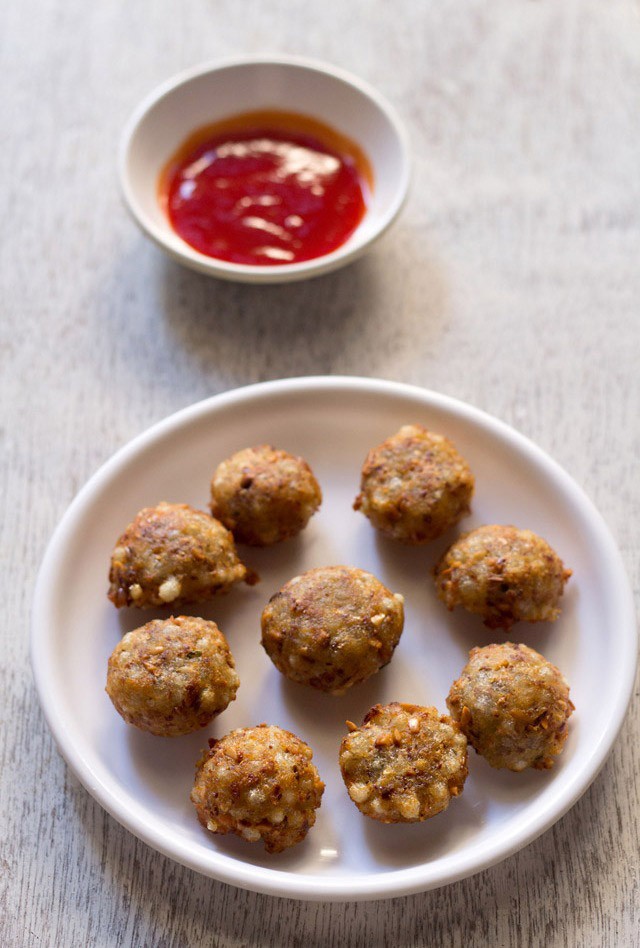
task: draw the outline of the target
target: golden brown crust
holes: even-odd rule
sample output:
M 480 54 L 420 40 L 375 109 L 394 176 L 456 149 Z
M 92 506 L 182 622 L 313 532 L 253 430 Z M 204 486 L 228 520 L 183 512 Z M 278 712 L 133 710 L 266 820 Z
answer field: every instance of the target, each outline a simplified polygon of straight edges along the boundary
M 568 720 L 574 708 L 569 696 L 569 686 L 559 670 L 536 651 L 524 645 L 507 642 L 471 649 L 469 660 L 458 680 L 453 683 L 447 701 L 450 712 L 457 721 L 473 747 L 493 767 L 520 771 L 527 768 L 548 769 L 553 766 L 555 757 L 560 754 L 568 734 Z
M 452 798 L 462 792 L 467 773 L 467 742 L 457 724 L 446 715 L 442 715 L 434 708 L 394 702 L 386 706 L 376 705 L 367 714 L 360 729 L 348 723 L 351 732 L 342 740 L 339 756 L 341 772 L 350 797 L 364 815 L 385 823 L 416 822 L 425 820 L 446 809 Z
M 303 529 L 322 502 L 321 488 L 305 460 L 268 445 L 260 445 L 239 451 L 218 466 L 211 481 L 211 512 L 232 531 L 237 542 L 258 546 L 267 546 L 295 536 Z
M 450 610 L 459 605 L 474 614 L 480 615 L 488 628 L 508 630 L 517 621 L 537 622 L 555 620 L 560 613 L 559 602 L 571 571 L 566 569 L 558 556 L 546 541 L 531 531 L 519 529 L 513 526 L 485 525 L 461 536 L 443 555 L 434 570 L 438 596 Z
M 333 694 L 341 694 L 355 684 L 367 679 L 390 661 L 403 629 L 404 615 L 402 596 L 392 593 L 370 573 L 353 567 L 333 566 L 314 569 L 292 579 L 272 597 L 262 614 L 262 644 L 279 671 L 290 679 Z
M 209 515 L 186 504 L 163 504 L 141 510 L 117 541 L 111 560 L 108 597 L 117 607 L 134 606 L 142 608 L 169 605 L 173 608 L 189 603 L 209 600 L 218 594 L 226 592 L 238 581 L 252 582 L 254 577 L 238 559 L 232 535 L 223 525 Z
M 408 544 L 423 544 L 439 537 L 469 512 L 474 488 L 474 478 L 466 462 L 458 452 L 452 442 L 443 436 L 429 431 L 421 425 L 405 425 L 395 434 L 370 451 L 362 469 L 360 492 L 354 502 L 354 509 L 362 511 L 376 528 L 388 536 Z
M 302 841 L 317 817 L 315 811 L 320 805 L 324 786 L 312 761 L 312 752 L 307 744 L 290 732 L 273 725 L 262 724 L 257 727 L 237 729 L 219 740 L 210 741 L 211 748 L 198 762 L 195 782 L 191 795 L 200 823 L 210 831 L 219 834 L 233 833 L 251 842 L 262 840 L 268 853 L 277 853 Z
M 106 690 L 116 709 L 127 723 L 157 735 L 172 736 L 187 734 L 205 726 L 234 700 L 239 680 L 227 641 L 214 622 L 194 617 L 179 616 L 161 620 L 154 620 L 124 636 L 109 658 Z

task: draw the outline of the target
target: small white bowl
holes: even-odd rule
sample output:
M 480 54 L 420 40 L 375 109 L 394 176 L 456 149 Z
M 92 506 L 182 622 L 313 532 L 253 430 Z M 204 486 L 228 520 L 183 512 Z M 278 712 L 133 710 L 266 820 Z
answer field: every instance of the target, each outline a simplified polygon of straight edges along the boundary
M 407 135 L 394 109 L 370 86 L 338 68 L 296 57 L 260 58 L 204 65 L 178 75 L 155 90 L 139 105 L 124 129 L 119 152 L 119 175 L 126 203 L 141 229 L 176 260 L 194 269 L 223 279 L 252 283 L 279 283 L 303 279 L 332 271 L 359 257 L 389 226 L 401 210 L 408 188 L 410 167 Z M 271 266 L 257 266 L 236 264 L 203 255 L 188 245 L 176 234 L 158 200 L 158 179 L 164 166 L 182 143 L 193 131 L 231 115 L 262 109 L 277 109 L 311 116 L 354 140 L 367 155 L 375 177 L 365 216 L 348 241 L 331 253 L 303 262 Z

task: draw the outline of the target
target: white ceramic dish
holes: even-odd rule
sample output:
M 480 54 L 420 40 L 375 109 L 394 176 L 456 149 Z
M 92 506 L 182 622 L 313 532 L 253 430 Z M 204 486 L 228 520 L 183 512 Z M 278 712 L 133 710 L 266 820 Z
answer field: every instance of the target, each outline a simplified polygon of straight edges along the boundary
M 123 133 L 119 154 L 119 174 L 123 194 L 131 213 L 144 232 L 176 260 L 198 271 L 228 280 L 258 283 L 282 283 L 324 274 L 344 265 L 361 255 L 390 226 L 404 204 L 409 182 L 409 151 L 406 133 L 394 109 L 377 91 L 359 79 L 332 66 L 301 58 L 283 57 L 239 60 L 201 66 L 174 77 L 149 95 L 134 112 Z M 347 242 L 332 253 L 304 262 L 265 267 L 235 264 L 205 256 L 186 244 L 174 231 L 158 202 L 157 185 L 160 172 L 180 144 L 196 129 L 232 115 L 259 109 L 277 109 L 310 115 L 352 139 L 363 149 L 373 167 L 374 183 L 365 217 Z
M 504 424 L 463 403 L 424 390 L 394 383 L 352 378 L 311 378 L 262 384 L 217 396 L 170 416 L 125 446 L 93 476 L 71 505 L 50 542 L 37 583 L 32 628 L 32 662 L 41 705 L 63 755 L 84 786 L 118 820 L 149 845 L 197 871 L 235 885 L 282 896 L 334 900 L 382 898 L 428 889 L 463 878 L 510 855 L 553 824 L 582 794 L 603 764 L 622 722 L 631 692 L 636 660 L 637 640 L 631 594 L 619 553 L 599 514 L 569 476 L 538 448 Z M 476 474 L 476 496 L 465 528 L 485 522 L 516 523 L 545 535 L 574 572 L 566 591 L 562 617 L 553 625 L 515 626 L 511 636 L 536 648 L 561 667 L 569 679 L 576 708 L 566 748 L 552 772 L 495 772 L 472 752 L 465 792 L 441 815 L 420 825 L 387 826 L 362 818 L 348 798 L 337 768 L 337 750 L 348 718 L 357 721 L 377 701 L 401 700 L 445 707 L 445 697 L 473 645 L 488 644 L 493 637 L 473 616 L 447 612 L 435 596 L 429 569 L 451 536 L 425 548 L 406 548 L 378 537 L 364 517 L 351 509 L 365 452 L 404 423 L 416 421 L 451 436 Z M 236 702 L 205 731 L 184 738 L 160 739 L 128 727 L 114 711 L 104 691 L 107 658 L 122 634 L 160 613 L 117 610 L 105 599 L 109 552 L 121 530 L 141 507 L 166 499 L 206 507 L 211 471 L 221 459 L 243 446 L 267 441 L 305 456 L 315 470 L 324 491 L 323 507 L 300 537 L 271 550 L 243 550 L 245 560 L 261 572 L 260 585 L 240 588 L 196 613 L 216 619 L 228 637 L 242 682 Z M 265 601 L 291 576 L 309 567 L 341 562 L 368 569 L 406 597 L 406 626 L 391 664 L 379 674 L 339 699 L 283 680 L 260 647 L 259 617 Z M 262 847 L 205 832 L 198 823 L 189 800 L 194 764 L 208 736 L 267 720 L 293 730 L 310 743 L 326 789 L 318 820 L 305 842 L 278 856 L 266 857 Z

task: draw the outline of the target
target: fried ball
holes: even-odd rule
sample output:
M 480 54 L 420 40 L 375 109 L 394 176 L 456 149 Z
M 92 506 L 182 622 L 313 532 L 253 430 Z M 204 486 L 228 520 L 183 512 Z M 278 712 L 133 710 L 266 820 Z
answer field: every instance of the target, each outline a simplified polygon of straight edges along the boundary
M 342 565 L 313 569 L 291 580 L 271 598 L 262 615 L 262 645 L 279 671 L 290 679 L 336 695 L 367 679 L 390 661 L 403 629 L 404 619 L 403 596 L 391 593 L 374 575 L 359 569 Z
M 324 785 L 312 760 L 312 750 L 307 744 L 293 734 L 276 726 L 262 724 L 256 727 L 236 729 L 219 740 L 210 740 L 210 750 L 198 761 L 195 783 L 190 796 L 201 824 L 215 834 L 233 833 L 251 842 L 262 840 L 268 853 L 277 853 L 302 841 L 316 818 L 315 810 L 320 806 Z
M 118 540 L 111 559 L 109 598 L 116 606 L 156 607 L 169 604 L 173 607 L 188 603 L 209 600 L 217 594 L 227 592 L 233 584 L 243 580 L 252 583 L 256 578 L 238 559 L 232 535 L 223 525 L 209 515 L 186 504 L 170 504 L 162 502 L 158 506 L 141 510 Z
M 342 740 L 339 756 L 340 769 L 350 797 L 363 814 L 385 823 L 414 822 L 423 821 L 445 810 L 453 797 L 461 794 L 467 774 L 467 741 L 457 724 L 446 715 L 442 715 L 434 708 L 394 702 L 386 706 L 376 705 L 367 713 L 361 728 L 347 722 L 352 731 Z
M 194 617 L 180 616 L 175 618 L 155 620 L 126 634 L 109 657 L 106 690 L 119 714 L 130 724 L 157 735 L 172 736 L 187 734 L 205 726 L 234 700 L 239 680 L 227 641 L 214 622 Z
M 463 535 L 442 556 L 434 570 L 438 595 L 450 611 L 459 604 L 470 612 L 481 616 L 488 628 L 509 630 L 516 621 L 534 622 L 555 620 L 560 615 L 559 602 L 571 571 L 564 568 L 562 561 L 546 541 L 532 532 L 511 526 L 485 525 Z
M 211 511 L 234 535 L 237 542 L 258 546 L 267 546 L 295 536 L 302 531 L 323 500 L 321 490 L 307 462 L 286 452 L 266 445 L 240 450 L 217 467 L 211 482 Z
M 447 701 L 448 708 L 473 747 L 492 767 L 520 771 L 527 768 L 548 769 L 554 765 L 554 757 L 560 754 L 568 734 L 568 720 L 574 708 L 569 696 L 569 686 L 561 672 L 541 655 L 525 645 L 507 642 L 473 649 L 459 679 L 453 683 Z
M 469 512 L 474 486 L 474 478 L 466 462 L 447 438 L 429 431 L 421 425 L 406 425 L 368 454 L 362 470 L 360 491 L 353 504 L 355 510 L 361 510 L 379 531 L 406 544 L 418 545 L 431 541 L 443 534 Z

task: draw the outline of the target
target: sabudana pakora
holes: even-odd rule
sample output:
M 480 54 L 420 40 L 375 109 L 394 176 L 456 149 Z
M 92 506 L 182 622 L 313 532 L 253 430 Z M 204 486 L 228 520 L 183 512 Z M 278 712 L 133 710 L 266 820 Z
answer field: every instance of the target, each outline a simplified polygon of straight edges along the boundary
M 195 617 L 179 616 L 168 619 L 154 620 L 126 634 L 109 657 L 106 690 L 117 711 L 128 723 L 156 735 L 175 736 L 187 734 L 205 726 L 234 700 L 239 683 L 234 661 L 226 639 L 214 622 Z
M 277 853 L 302 841 L 315 822 L 316 809 L 320 806 L 324 785 L 312 760 L 312 750 L 307 744 L 290 732 L 273 725 L 262 724 L 256 727 L 238 729 L 218 740 L 210 740 L 210 750 L 198 761 L 195 782 L 191 795 L 200 823 L 211 832 L 219 834 L 233 833 L 250 842 L 262 841 L 268 853 Z
M 508 642 L 471 649 L 468 663 L 452 686 L 447 701 L 448 708 L 475 750 L 494 768 L 505 768 L 518 772 L 527 768 L 548 769 L 553 766 L 555 757 L 560 754 L 568 734 L 568 719 L 575 708 L 569 697 L 569 685 L 559 670 L 536 651 L 524 645 Z
M 266 444 L 239 451 L 218 466 L 211 481 L 211 511 L 234 535 L 237 542 L 257 546 L 268 546 L 295 536 L 303 530 L 322 502 L 321 489 L 311 469 L 305 460 Z
M 368 678 L 389 662 L 402 633 L 404 621 L 403 597 L 390 591 L 372 574 L 354 567 L 330 566 L 310 570 L 286 583 L 270 600 L 262 614 L 262 645 L 279 671 L 289 679 L 337 695 Z
M 434 570 L 438 596 L 451 611 L 458 604 L 471 613 L 479 615 L 488 628 L 509 630 L 516 621 L 534 622 L 555 620 L 560 614 L 559 604 L 565 585 L 572 571 L 565 569 L 561 559 L 545 540 L 529 530 L 519 529 L 513 526 L 485 525 L 461 536 L 443 555 Z
M 134 606 L 143 608 L 169 605 L 176 607 L 189 603 L 209 600 L 218 594 L 226 592 L 238 581 L 254 582 L 257 578 L 239 561 L 232 534 L 216 519 L 186 504 L 163 503 L 141 510 L 117 541 L 111 557 L 109 598 L 117 607 Z
M 353 504 L 354 509 L 362 511 L 376 529 L 397 540 L 414 545 L 426 543 L 442 535 L 470 511 L 470 503 L 474 488 L 474 478 L 468 465 L 450 440 L 419 425 L 405 425 L 398 432 L 370 451 L 362 468 L 360 491 Z
M 467 741 L 456 722 L 433 708 L 395 702 L 385 706 L 376 705 L 367 714 L 361 727 L 348 723 L 352 730 L 342 741 L 339 754 L 341 772 L 350 797 L 363 814 L 384 823 L 403 823 L 423 821 L 445 810 L 453 797 L 461 794 L 467 775 Z

